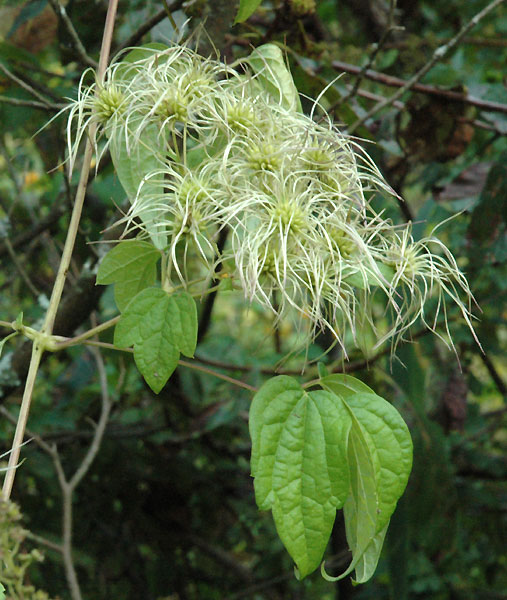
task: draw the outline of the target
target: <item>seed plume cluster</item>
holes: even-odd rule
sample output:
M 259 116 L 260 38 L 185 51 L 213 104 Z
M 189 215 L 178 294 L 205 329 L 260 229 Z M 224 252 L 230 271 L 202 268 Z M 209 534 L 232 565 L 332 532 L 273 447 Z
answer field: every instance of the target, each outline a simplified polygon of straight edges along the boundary
M 390 338 L 394 347 L 408 329 L 419 318 L 433 330 L 440 312 L 446 320 L 445 299 L 455 301 L 471 329 L 471 294 L 465 278 L 448 249 L 435 237 L 413 240 L 411 225 L 397 226 L 374 211 L 368 200 L 374 191 L 394 194 L 358 142 L 339 132 L 328 118 L 317 120 L 301 112 L 298 95 L 282 60 L 274 64 L 258 49 L 249 58 L 230 66 L 199 55 L 185 45 L 137 49 L 108 68 L 104 80 L 87 87 L 82 82 L 77 100 L 70 105 L 68 122 L 70 165 L 74 164 L 81 138 L 92 121 L 98 154 L 109 148 L 118 175 L 132 205 L 124 220 L 127 233 L 134 230 L 167 254 L 167 275 L 179 286 L 207 285 L 220 266 L 249 301 L 258 301 L 281 319 L 290 315 L 312 338 L 319 329 L 329 328 L 343 349 L 368 327 L 380 343 Z M 431 319 L 426 318 L 425 303 L 432 294 L 439 299 Z M 229 232 L 224 249 L 216 245 L 221 231 Z M 270 56 L 278 49 L 270 46 Z

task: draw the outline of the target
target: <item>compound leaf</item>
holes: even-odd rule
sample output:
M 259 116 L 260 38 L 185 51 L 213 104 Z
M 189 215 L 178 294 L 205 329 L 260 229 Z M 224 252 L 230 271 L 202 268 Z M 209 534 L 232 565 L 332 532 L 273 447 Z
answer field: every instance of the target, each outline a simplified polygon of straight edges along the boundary
M 144 289 L 154 284 L 156 279 L 156 264 L 160 258 L 161 254 L 153 245 L 147 242 L 135 240 L 118 243 L 103 259 L 98 270 L 97 279 L 97 284 L 106 284 L 115 283 L 115 300 L 120 311 L 124 310 L 131 299 Z
M 250 411 L 250 432 L 252 440 L 252 474 L 255 479 L 256 500 L 260 509 L 272 509 L 276 527 L 281 539 L 297 566 L 299 578 L 303 578 L 318 567 L 329 539 L 337 508 L 341 508 L 349 492 L 349 476 L 347 462 L 347 442 L 351 421 L 340 399 L 327 391 L 305 392 L 295 379 L 282 375 L 266 382 L 255 396 Z
M 134 346 L 134 357 L 138 367 L 148 384 L 155 393 L 160 392 L 177 365 L 180 352 L 191 357 L 195 349 L 197 338 L 197 314 L 194 300 L 190 295 L 184 292 L 169 294 L 162 289 L 151 287 L 145 289 L 136 295 L 127 306 L 115 329 L 114 342 L 117 347 Z

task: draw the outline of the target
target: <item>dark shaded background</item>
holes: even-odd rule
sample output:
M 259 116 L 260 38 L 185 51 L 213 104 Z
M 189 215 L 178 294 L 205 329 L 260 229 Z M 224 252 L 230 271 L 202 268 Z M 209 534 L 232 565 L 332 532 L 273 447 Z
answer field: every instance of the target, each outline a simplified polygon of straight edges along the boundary
M 290 559 L 277 538 L 270 514 L 257 512 L 249 470 L 250 449 L 247 422 L 250 393 L 206 375 L 179 369 L 159 396 L 154 396 L 142 382 L 130 358 L 104 352 L 114 409 L 100 454 L 74 498 L 74 556 L 84 599 L 295 599 L 458 600 L 507 598 L 505 531 L 507 501 L 505 450 L 505 339 L 507 134 L 507 12 L 504 3 L 468 34 L 451 55 L 434 67 L 413 90 L 358 128 L 354 134 L 377 143 L 367 147 L 390 184 L 406 199 L 404 203 L 378 197 L 373 202 L 396 221 L 413 220 L 415 238 L 428 233 L 437 222 L 455 216 L 438 234 L 452 250 L 467 276 L 479 306 L 476 327 L 483 354 L 453 308 L 448 314 L 458 357 L 437 338 L 414 329 L 414 343 L 406 343 L 390 361 L 388 350 L 369 356 L 369 369 L 358 351 L 347 368 L 395 404 L 411 427 L 415 447 L 415 462 L 408 488 L 395 512 L 376 576 L 364 586 L 325 583 L 317 572 L 301 583 L 295 580 Z M 1 71 L 0 79 L 0 318 L 10 322 L 22 310 L 26 324 L 42 318 L 64 240 L 76 181 L 67 181 L 59 165 L 65 153 L 64 122 L 59 118 L 33 137 L 74 91 L 87 61 L 47 2 L 2 1 L 0 9 L 0 63 L 39 94 L 37 98 Z M 382 0 L 266 1 L 247 23 L 232 27 L 237 2 L 199 0 L 173 14 L 178 25 L 190 16 L 192 26 L 205 20 L 210 39 L 227 59 L 249 54 L 251 47 L 270 41 L 284 43 L 299 92 L 313 98 L 341 73 L 346 73 L 328 88 L 321 102 L 345 131 L 380 99 L 388 97 L 430 59 L 436 48 L 450 39 L 487 3 L 483 1 L 399 1 L 389 30 L 389 3 Z M 82 459 L 101 406 L 95 365 L 88 351 L 76 348 L 47 358 L 40 375 L 29 426 L 50 443 L 57 443 L 66 471 L 71 474 Z M 220 357 L 221 371 L 260 386 L 268 369 L 290 350 L 290 336 L 284 328 L 273 333 L 269 316 L 220 295 L 204 308 L 198 356 L 206 361 Z M 70 275 L 54 333 L 70 336 L 89 326 L 93 310 L 99 322 L 116 315 L 111 290 L 93 285 L 98 246 L 87 243 L 105 238 L 101 232 L 119 216 L 114 204 L 123 205 L 122 191 L 106 158 L 91 182 Z M 27 529 L 58 544 L 61 516 L 59 489 L 50 459 L 32 443 L 23 450 L 27 459 L 17 474 L 14 497 L 23 509 Z M 161 2 L 122 0 L 115 33 L 115 47 L 169 38 L 173 33 Z M 102 0 L 70 0 L 65 7 L 91 62 L 97 59 L 107 4 Z M 0 358 L 0 395 L 3 406 L 16 415 L 28 356 L 27 347 L 16 338 Z M 44 546 L 46 561 L 30 570 L 29 579 L 53 597 L 69 598 L 60 554 Z M 342 524 L 338 518 L 327 555 L 333 572 L 342 571 L 348 559 Z M 339 100 L 351 92 L 358 69 L 367 64 L 381 39 L 382 45 L 356 92 L 341 105 Z M 0 428 L 2 451 L 9 450 L 13 427 L 2 417 Z M 311 350 L 316 357 L 327 341 L 322 338 Z M 154 24 L 141 39 L 143 24 Z M 203 35 L 202 52 L 210 44 Z

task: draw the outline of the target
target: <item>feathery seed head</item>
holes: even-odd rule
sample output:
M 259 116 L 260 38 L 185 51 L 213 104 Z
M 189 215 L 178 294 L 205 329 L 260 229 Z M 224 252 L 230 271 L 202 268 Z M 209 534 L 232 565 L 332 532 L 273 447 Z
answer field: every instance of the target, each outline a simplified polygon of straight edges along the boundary
M 291 233 L 296 234 L 301 232 L 305 229 L 306 223 L 306 218 L 303 211 L 294 200 L 286 199 L 281 199 L 270 209 L 270 215 L 273 220 L 279 224 L 282 230 L 289 230 Z
M 255 125 L 256 119 L 255 111 L 250 103 L 243 101 L 238 101 L 238 102 L 229 106 L 226 111 L 226 121 L 229 128 L 235 133 L 247 133 Z
M 282 162 L 281 158 L 272 143 L 268 142 L 262 142 L 253 145 L 250 149 L 248 154 L 247 163 L 249 168 L 255 171 L 276 171 L 280 169 Z
M 374 330 L 380 342 L 392 338 L 394 348 L 408 328 L 418 319 L 434 330 L 436 321 L 427 324 L 426 303 L 432 293 L 438 297 L 437 310 L 446 315 L 444 297 L 452 298 L 472 329 L 470 307 L 459 298 L 464 295 L 470 304 L 472 294 L 450 251 L 437 238 L 413 239 L 410 225 L 396 228 L 368 205 L 367 192 L 380 190 L 394 194 L 371 159 L 357 142 L 337 131 L 328 119 L 319 124 L 284 100 L 284 88 L 268 64 L 262 76 L 240 73 L 216 60 L 202 58 L 186 46 L 173 46 L 166 50 L 136 49 L 128 61 L 113 64 L 107 71 L 102 88 L 80 86 L 78 99 L 70 106 L 68 132 L 71 163 L 90 120 L 99 124 L 95 142 L 104 137 L 132 206 L 125 220 L 128 230 L 138 228 L 166 252 L 168 268 L 185 286 L 196 269 L 209 280 L 218 264 L 236 265 L 233 275 L 250 301 L 255 299 L 274 313 L 277 320 L 294 314 L 299 327 L 307 327 L 310 339 L 319 328 L 330 328 L 345 351 L 345 337 L 357 340 L 364 327 Z M 226 247 L 218 251 L 217 234 L 225 228 L 230 232 Z
M 342 229 L 334 227 L 330 227 L 327 232 L 330 238 L 330 239 L 339 251 L 341 257 L 348 258 L 357 250 L 357 246 L 347 233 Z
M 164 121 L 168 121 L 172 120 L 183 123 L 187 122 L 188 116 L 188 100 L 183 93 L 178 90 L 168 90 L 164 96 L 158 100 L 154 111 L 156 115 L 160 116 Z
M 122 115 L 125 109 L 125 102 L 126 98 L 124 93 L 114 84 L 111 84 L 106 87 L 102 87 L 94 99 L 94 113 L 99 123 L 106 124 L 115 114 Z

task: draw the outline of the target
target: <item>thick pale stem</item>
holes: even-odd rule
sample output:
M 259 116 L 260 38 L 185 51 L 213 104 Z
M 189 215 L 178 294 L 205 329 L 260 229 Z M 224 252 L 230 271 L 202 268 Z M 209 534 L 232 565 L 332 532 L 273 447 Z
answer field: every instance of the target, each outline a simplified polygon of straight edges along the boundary
M 32 348 L 32 354 L 25 386 L 19 417 L 18 419 L 7 470 L 2 492 L 5 499 L 9 499 L 12 489 L 19 458 L 21 445 L 22 445 L 30 408 L 31 400 L 38 370 L 43 352 L 43 349 L 35 342 Z
M 120 320 L 121 316 L 117 316 L 89 330 L 78 336 L 71 338 L 67 339 L 63 339 L 54 346 L 51 350 L 57 351 L 62 350 L 70 346 L 73 346 L 79 344 L 100 333 L 112 327 Z
M 61 260 L 41 333 L 48 335 L 52 334 L 55 318 L 62 295 L 76 238 L 84 201 L 89 174 L 93 149 L 91 141 L 94 137 L 94 126 L 92 123 L 84 154 L 83 164 L 68 232 Z M 5 499 L 9 499 L 12 489 L 20 452 L 20 445 L 23 439 L 31 403 L 35 381 L 40 363 L 44 350 L 38 343 L 34 341 L 31 360 L 21 406 L 20 413 L 9 461 L 8 468 L 2 492 Z M 118 0 L 110 0 L 107 13 L 97 75 L 97 81 L 102 81 L 107 64 L 109 55 Z

